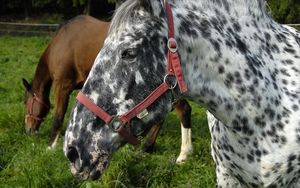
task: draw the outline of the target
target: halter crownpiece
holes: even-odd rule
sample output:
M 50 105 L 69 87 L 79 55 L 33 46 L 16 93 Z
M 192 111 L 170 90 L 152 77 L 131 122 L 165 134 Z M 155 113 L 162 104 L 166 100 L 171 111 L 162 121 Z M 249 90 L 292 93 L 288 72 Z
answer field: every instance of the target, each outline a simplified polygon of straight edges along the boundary
M 165 5 L 168 23 L 168 44 L 167 42 L 168 50 L 168 73 L 169 75 L 173 75 L 175 76 L 179 86 L 180 92 L 183 93 L 187 91 L 187 86 L 185 82 L 184 81 L 178 53 L 178 47 L 177 42 L 175 38 L 174 27 L 173 15 L 170 4 L 166 0 L 164 1 Z
M 159 86 L 153 91 L 142 101 L 130 110 L 124 114 L 120 116 L 112 116 L 106 112 L 81 92 L 79 92 L 76 98 L 77 100 L 96 115 L 112 128 L 113 130 L 117 132 L 129 143 L 133 145 L 138 145 L 140 142 L 135 136 L 131 134 L 125 129 L 125 125 L 130 126 L 130 120 L 135 117 L 142 118 L 147 115 L 147 108 L 153 103 L 162 95 L 168 90 L 172 90 L 178 85 L 181 93 L 186 92 L 187 88 L 186 84 L 184 81 L 181 67 L 179 57 L 177 50 L 178 48 L 177 43 L 175 38 L 173 16 L 171 8 L 167 1 L 165 0 L 164 3 L 167 16 L 168 26 L 168 44 L 167 42 L 168 50 L 168 65 L 165 77 L 163 83 Z M 176 81 L 173 85 L 167 82 L 167 78 L 173 75 L 176 79 Z

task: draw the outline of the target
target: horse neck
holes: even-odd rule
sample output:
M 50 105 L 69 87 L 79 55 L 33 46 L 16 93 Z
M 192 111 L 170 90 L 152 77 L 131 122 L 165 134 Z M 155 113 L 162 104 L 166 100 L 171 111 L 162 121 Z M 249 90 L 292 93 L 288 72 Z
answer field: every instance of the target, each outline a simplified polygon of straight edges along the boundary
M 236 73 L 239 73 L 241 77 L 245 73 L 241 71 L 241 67 L 245 66 L 245 54 L 243 51 L 243 43 L 237 46 L 237 40 L 243 40 L 247 39 L 245 30 L 247 23 L 252 30 L 248 33 L 264 33 L 258 30 L 266 30 L 273 22 L 266 13 L 262 5 L 262 1 L 235 0 L 219 1 L 216 2 L 203 0 L 203 2 L 188 0 L 174 1 L 175 5 L 173 9 L 176 34 L 179 44 L 179 52 L 181 57 L 184 76 L 188 86 L 189 91 L 186 95 L 192 99 L 203 104 L 216 116 L 225 123 L 231 123 L 234 116 L 233 112 L 231 117 L 229 112 L 225 115 L 226 106 L 232 110 L 239 110 L 240 113 L 248 117 L 250 112 L 239 103 L 242 100 L 237 93 L 240 88 L 228 88 L 224 82 Z M 233 42 L 235 46 L 230 50 L 226 43 L 227 40 Z M 223 75 L 220 74 L 221 69 L 226 69 Z M 253 44 L 253 48 L 259 48 L 258 44 Z M 183 2 L 185 6 L 178 5 Z M 228 5 L 224 4 L 228 1 Z
M 49 95 L 52 82 L 49 71 L 47 62 L 48 52 L 48 48 L 47 48 L 41 57 L 37 66 L 34 77 L 32 81 L 32 91 L 42 98 L 43 101 L 49 101 Z

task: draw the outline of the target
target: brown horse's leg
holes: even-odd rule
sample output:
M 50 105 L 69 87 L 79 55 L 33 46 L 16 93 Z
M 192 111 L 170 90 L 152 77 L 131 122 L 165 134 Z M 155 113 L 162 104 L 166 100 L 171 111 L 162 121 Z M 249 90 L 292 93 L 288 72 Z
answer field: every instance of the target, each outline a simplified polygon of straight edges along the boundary
M 182 138 L 181 149 L 180 155 L 178 157 L 176 161 L 176 163 L 180 163 L 184 162 L 187 158 L 189 154 L 191 154 L 193 150 L 191 138 L 191 107 L 185 99 L 181 99 L 176 103 L 175 108 L 178 117 L 179 117 L 181 124 L 181 134 Z
M 71 93 L 70 84 L 66 84 L 66 82 L 62 80 L 63 81 L 56 82 L 55 81 L 53 85 L 54 87 L 55 107 L 54 112 L 54 116 L 51 134 L 48 146 L 48 149 L 52 149 L 55 147 L 57 140 L 59 136 L 60 130 L 62 126 L 64 117 L 65 114 L 67 109 L 69 97 L 70 91 Z
M 181 99 L 176 103 L 174 107 L 175 107 L 176 113 L 181 123 L 181 132 L 182 138 L 181 151 L 176 161 L 177 163 L 181 163 L 185 161 L 187 159 L 188 155 L 192 153 L 193 149 L 191 139 L 191 108 L 187 101 L 185 99 Z M 144 145 L 143 150 L 147 152 L 152 152 L 155 144 L 156 139 L 161 128 L 163 124 L 163 122 L 159 123 L 161 124 L 157 124 L 152 127 L 147 135 L 147 139 L 145 144 Z
M 152 127 L 148 133 L 147 135 L 147 139 L 144 145 L 143 150 L 144 151 L 149 153 L 153 152 L 154 147 L 156 139 L 161 128 L 163 124 L 163 122 L 160 123 L 153 126 Z

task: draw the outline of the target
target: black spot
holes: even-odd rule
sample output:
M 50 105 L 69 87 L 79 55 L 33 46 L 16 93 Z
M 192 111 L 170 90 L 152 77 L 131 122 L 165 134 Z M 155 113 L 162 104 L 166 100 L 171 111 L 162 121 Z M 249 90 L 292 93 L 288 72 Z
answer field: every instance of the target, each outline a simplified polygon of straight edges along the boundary
M 271 47 L 271 51 L 274 53 L 280 53 L 280 51 L 277 45 L 276 44 L 272 44 Z
M 267 107 L 264 111 L 265 113 L 269 118 L 271 120 L 273 120 L 275 116 L 275 111 L 272 109 L 268 107 L 268 109 Z
M 285 85 L 288 85 L 288 81 L 286 79 L 282 79 L 282 83 Z
M 281 69 L 280 72 L 284 75 L 290 77 L 290 75 L 287 71 L 286 69 Z
M 292 106 L 292 108 L 295 112 L 299 110 L 299 106 L 295 104 Z
M 290 173 L 295 169 L 293 168 L 295 167 L 292 166 L 288 167 L 288 168 L 286 173 Z
M 232 159 L 225 153 L 223 153 L 225 158 L 229 161 Z
M 293 154 L 291 154 L 290 156 L 289 154 L 288 161 L 289 162 L 291 162 L 295 160 L 297 156 Z
M 247 154 L 247 158 L 250 164 L 251 163 L 255 160 L 254 159 L 253 155 L 249 154 Z
M 288 142 L 287 141 L 286 137 L 282 136 L 281 135 L 280 140 L 282 145 L 284 145 Z
M 193 38 L 194 38 L 198 37 L 198 33 L 196 29 L 194 27 L 190 27 L 190 25 L 194 24 L 190 21 L 193 21 L 191 20 L 187 17 L 182 17 L 184 16 L 180 17 L 181 18 L 181 22 L 179 28 L 180 33 L 185 34 Z
M 221 65 L 218 67 L 218 71 L 220 75 L 221 74 L 225 72 L 224 67 L 225 66 Z
M 264 33 L 266 41 L 270 41 L 271 37 L 269 33 L 266 32 Z
M 241 53 L 244 54 L 246 53 L 247 49 L 247 45 L 236 35 L 235 34 L 236 46 Z
M 281 42 L 286 42 L 286 38 L 285 35 L 284 35 L 280 33 L 278 34 L 275 35 L 275 36 L 278 42 L 283 43 Z
M 244 72 L 244 78 L 246 78 L 246 80 L 250 80 L 251 76 L 251 75 L 248 69 L 245 69 Z
M 209 108 L 213 111 L 216 111 L 217 106 L 218 107 L 217 103 L 213 102 L 215 101 L 210 100 L 208 103 Z
M 255 153 L 259 158 L 261 155 L 261 151 L 260 150 L 256 150 Z
M 237 70 L 236 72 L 234 72 L 235 79 L 235 83 L 239 85 L 240 84 L 242 83 L 242 79 L 240 74 Z
M 239 23 L 238 22 L 234 22 L 233 25 L 233 27 L 235 32 L 240 32 L 241 31 L 241 27 Z
M 295 54 L 295 50 L 291 48 L 285 47 L 284 49 L 287 53 L 294 54 Z
M 228 103 L 225 105 L 225 109 L 228 111 L 232 111 L 233 109 L 233 105 Z
M 237 131 L 238 132 L 240 132 L 242 129 L 242 127 L 240 126 L 238 121 L 237 120 L 233 120 L 232 123 L 233 129 Z
M 217 53 L 220 53 L 220 46 L 219 42 L 213 39 L 210 39 L 210 41 L 215 51 L 217 51 Z
M 264 128 L 266 126 L 266 122 L 265 121 L 264 122 L 262 118 L 257 116 L 256 118 L 255 116 L 254 123 L 262 128 Z
M 225 84 L 228 88 L 231 88 L 232 86 L 232 82 L 233 84 L 234 79 L 233 75 L 230 73 L 229 73 L 226 75 Z
M 210 38 L 211 32 L 210 30 L 211 26 L 210 22 L 209 21 L 205 19 L 201 19 L 201 21 L 199 25 L 196 23 L 196 25 L 201 32 L 202 37 L 205 38 Z

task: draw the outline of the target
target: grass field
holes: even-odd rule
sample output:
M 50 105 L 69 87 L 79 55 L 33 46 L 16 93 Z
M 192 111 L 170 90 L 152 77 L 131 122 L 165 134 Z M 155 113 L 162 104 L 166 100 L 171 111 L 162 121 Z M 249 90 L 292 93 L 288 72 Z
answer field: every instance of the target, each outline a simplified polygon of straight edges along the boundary
M 24 91 L 21 78 L 32 79 L 39 57 L 47 45 L 50 39 L 49 37 L 31 37 L 27 38 L 17 37 L 2 37 L 0 39 L 0 83 L 0 187 L 35 187 L 39 188 L 44 187 L 84 187 L 88 188 L 93 187 L 202 187 L 204 188 L 215 187 L 215 179 L 214 165 L 210 155 L 210 137 L 206 121 L 205 110 L 192 103 L 193 108 L 192 119 L 194 152 L 186 163 L 181 165 L 176 165 L 175 161 L 180 149 L 181 136 L 179 123 L 174 113 L 170 113 L 157 141 L 154 153 L 150 154 L 142 153 L 140 148 L 134 148 L 128 145 L 121 149 L 114 155 L 109 168 L 99 181 L 86 181 L 82 182 L 77 180 L 71 175 L 67 159 L 64 156 L 62 151 L 63 133 L 61 136 L 57 148 L 51 151 L 46 150 L 51 128 L 52 112 L 48 115 L 40 130 L 40 134 L 36 136 L 30 136 L 25 134 L 24 127 L 24 110 L 23 97 Z M 74 95 L 71 99 L 71 107 L 74 100 Z M 64 121 L 67 121 L 68 113 Z

